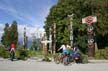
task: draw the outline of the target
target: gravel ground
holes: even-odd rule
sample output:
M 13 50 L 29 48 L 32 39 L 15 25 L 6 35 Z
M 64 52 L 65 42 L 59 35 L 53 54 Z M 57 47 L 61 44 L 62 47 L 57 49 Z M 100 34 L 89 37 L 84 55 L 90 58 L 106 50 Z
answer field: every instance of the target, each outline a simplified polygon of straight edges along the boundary
M 94 61 L 93 62 L 86 64 L 77 64 L 73 63 L 67 66 L 65 66 L 62 64 L 56 64 L 53 62 L 46 62 L 38 61 L 31 59 L 30 59 L 26 61 L 16 61 L 18 60 L 11 62 L 13 61 L 11 61 L 8 59 L 1 59 L 0 57 L 0 71 L 108 71 L 108 62 L 100 62 L 96 61 L 98 62 Z

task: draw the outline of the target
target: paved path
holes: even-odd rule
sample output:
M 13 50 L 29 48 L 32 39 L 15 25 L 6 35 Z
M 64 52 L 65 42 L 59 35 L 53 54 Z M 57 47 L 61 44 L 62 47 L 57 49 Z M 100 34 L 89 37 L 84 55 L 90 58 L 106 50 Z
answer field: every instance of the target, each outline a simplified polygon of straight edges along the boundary
M 0 71 L 108 71 L 108 63 L 95 63 L 81 64 L 73 64 L 66 66 L 65 66 L 62 64 L 56 64 L 53 62 L 41 62 L 34 60 L 30 60 L 32 59 L 25 61 L 17 61 L 11 62 L 11 61 L 7 59 L 3 60 L 5 59 L 0 59 Z

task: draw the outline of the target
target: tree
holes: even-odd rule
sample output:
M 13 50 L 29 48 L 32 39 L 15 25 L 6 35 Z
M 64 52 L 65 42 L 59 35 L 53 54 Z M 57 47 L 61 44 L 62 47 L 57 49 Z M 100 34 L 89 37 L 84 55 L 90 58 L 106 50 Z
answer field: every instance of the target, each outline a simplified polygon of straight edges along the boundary
M 9 34 L 10 28 L 8 23 L 6 23 L 5 26 L 4 31 L 1 42 L 2 42 L 3 45 L 8 46 L 9 46 L 9 42 L 10 38 Z
M 10 28 L 12 28 L 10 30 L 11 38 L 10 42 L 12 43 L 13 41 L 16 45 L 18 42 L 18 34 L 17 23 L 18 22 L 14 21 L 13 22 Z
M 56 34 L 57 40 L 57 47 L 60 47 L 61 44 L 66 41 L 69 41 L 69 25 L 70 27 L 69 23 L 69 19 L 67 15 L 74 14 L 73 21 L 74 37 L 74 41 L 75 45 L 81 46 L 79 47 L 81 48 L 85 48 L 86 46 L 87 41 L 86 32 L 86 25 L 83 25 L 81 21 L 82 19 L 83 18 L 87 16 L 92 15 L 97 16 L 98 21 L 96 22 L 98 23 L 94 23 L 96 36 L 96 40 L 98 41 L 98 47 L 101 48 L 108 46 L 108 39 L 107 41 L 108 35 L 108 30 L 107 32 L 108 27 L 107 23 L 108 17 L 108 0 L 103 0 L 105 1 L 101 0 L 58 0 L 58 1 L 57 5 L 52 6 L 52 8 L 50 10 L 49 14 L 46 19 L 45 23 L 45 27 L 47 34 L 49 34 L 49 30 L 48 32 L 49 27 L 53 27 L 54 22 L 56 22 L 57 30 L 56 28 L 57 32 Z M 53 37 L 52 38 L 53 40 Z
M 37 46 L 36 39 L 33 39 L 32 45 L 31 48 L 33 50 L 37 50 Z
M 4 32 L 2 37 L 2 41 L 1 39 L 3 45 L 7 46 L 11 46 L 10 45 L 13 41 L 16 45 L 18 42 L 18 34 L 17 23 L 18 22 L 14 21 L 13 22 L 10 27 L 8 23 L 5 24 Z

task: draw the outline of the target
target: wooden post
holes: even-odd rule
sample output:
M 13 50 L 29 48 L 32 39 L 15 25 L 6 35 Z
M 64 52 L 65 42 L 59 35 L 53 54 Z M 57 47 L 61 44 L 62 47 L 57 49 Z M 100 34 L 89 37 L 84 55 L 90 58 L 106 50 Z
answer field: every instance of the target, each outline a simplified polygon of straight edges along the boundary
M 26 45 L 27 40 L 26 31 L 26 27 L 24 27 L 24 35 L 23 46 L 25 50 L 26 48 L 26 47 L 27 43 Z
M 53 43 L 53 53 L 55 56 L 56 50 L 56 23 L 54 23 L 54 25 L 53 30 L 54 28 L 53 33 L 54 38 Z
M 73 21 L 72 23 L 73 18 L 72 18 L 74 14 L 70 15 L 68 15 L 68 16 L 70 20 L 70 44 L 72 48 L 73 46 Z
M 52 40 L 51 28 L 48 30 L 50 31 L 49 36 L 49 40 L 52 41 Z M 52 42 L 49 44 L 49 50 L 51 53 L 52 55 Z
M 52 43 L 52 41 L 51 40 L 47 40 L 46 33 L 47 32 L 44 32 L 43 37 L 41 42 L 43 45 L 42 44 L 43 48 L 43 55 L 46 57 L 48 54 L 48 50 L 47 45 L 48 43 Z
M 47 45 L 47 43 L 42 43 L 43 45 L 43 54 L 45 58 L 48 54 Z M 43 39 L 41 40 L 45 41 L 46 39 L 46 32 L 44 32 L 43 37 Z

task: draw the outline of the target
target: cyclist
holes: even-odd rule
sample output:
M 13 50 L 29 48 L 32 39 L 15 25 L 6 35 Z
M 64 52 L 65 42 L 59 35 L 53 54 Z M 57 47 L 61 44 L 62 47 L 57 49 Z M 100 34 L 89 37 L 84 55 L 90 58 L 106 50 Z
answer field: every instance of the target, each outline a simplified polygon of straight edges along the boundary
M 72 48 L 68 45 L 66 44 L 68 43 L 64 43 L 58 50 L 58 51 L 62 49 L 62 54 L 61 59 L 64 64 L 65 61 L 66 65 L 70 62 L 69 61 L 68 55 L 70 55 L 70 48 Z
M 72 48 L 68 45 L 66 44 L 68 43 L 64 43 L 58 50 L 58 51 L 62 49 L 62 54 L 66 54 L 65 53 L 69 54 L 69 49 Z

